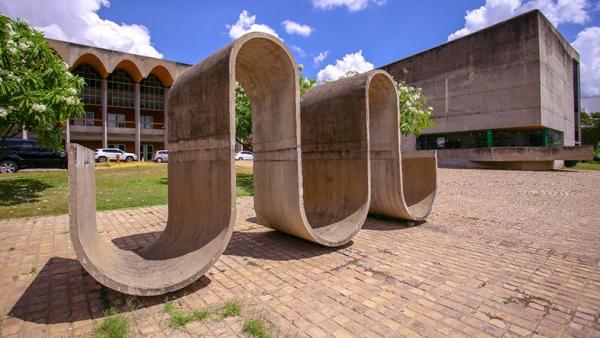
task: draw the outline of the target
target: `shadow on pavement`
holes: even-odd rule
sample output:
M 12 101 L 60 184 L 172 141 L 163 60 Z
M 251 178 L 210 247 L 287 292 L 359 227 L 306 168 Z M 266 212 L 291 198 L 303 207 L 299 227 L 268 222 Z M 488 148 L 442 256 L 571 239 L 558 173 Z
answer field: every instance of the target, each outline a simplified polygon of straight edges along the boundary
M 167 299 L 172 300 L 197 291 L 211 284 L 210 278 L 204 276 L 184 289 L 161 296 L 145 297 L 139 297 L 129 296 L 104 287 L 92 278 L 83 268 L 77 260 L 59 257 L 52 257 L 45 265 L 13 306 L 8 315 L 25 321 L 43 324 L 56 324 L 103 317 L 106 310 L 112 308 L 118 313 L 148 307 L 162 303 Z

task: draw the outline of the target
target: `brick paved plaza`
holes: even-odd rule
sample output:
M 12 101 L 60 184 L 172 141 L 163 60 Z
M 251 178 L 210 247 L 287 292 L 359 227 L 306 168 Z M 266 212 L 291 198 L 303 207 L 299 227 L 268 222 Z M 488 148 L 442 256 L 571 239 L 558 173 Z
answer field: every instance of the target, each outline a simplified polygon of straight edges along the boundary
M 350 245 L 336 249 L 329 249 L 261 227 L 254 214 L 251 197 L 238 199 L 237 224 L 232 240 L 225 253 L 207 275 L 191 286 L 165 297 L 139 298 L 125 296 L 102 287 L 85 272 L 77 261 L 70 246 L 67 216 L 48 217 L 0 221 L 0 309 L 3 313 L 1 336 L 86 336 L 103 320 L 105 307 L 113 306 L 132 321 L 130 336 L 240 336 L 245 318 L 261 317 L 272 323 L 271 333 L 284 336 L 370 336 L 550 336 L 600 337 L 600 172 L 520 172 L 441 169 L 439 198 L 428 222 L 419 226 L 371 217 Z M 153 240 L 165 225 L 167 206 L 98 213 L 100 234 L 125 250 L 136 249 Z M 206 307 L 216 308 L 230 300 L 243 300 L 242 315 L 223 319 L 212 317 L 191 323 L 182 329 L 169 328 L 164 308 L 165 299 L 171 300 L 184 312 Z

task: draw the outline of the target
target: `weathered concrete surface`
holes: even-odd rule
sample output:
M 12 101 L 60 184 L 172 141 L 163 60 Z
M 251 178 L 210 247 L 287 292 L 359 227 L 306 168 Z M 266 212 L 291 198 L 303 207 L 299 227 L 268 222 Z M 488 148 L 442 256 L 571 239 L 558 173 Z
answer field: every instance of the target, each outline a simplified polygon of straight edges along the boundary
M 356 75 L 356 79 L 365 78 L 369 81 L 367 106 L 369 110 L 369 142 L 371 158 L 371 213 L 412 220 L 423 220 L 428 215 L 432 208 L 437 186 L 437 163 L 435 151 L 412 153 L 400 153 L 400 123 L 398 107 L 398 95 L 395 82 L 388 73 L 381 71 L 372 71 L 360 77 Z
M 435 127 L 425 130 L 424 134 L 432 134 L 476 130 L 545 127 L 556 129 L 564 133 L 564 146 L 574 146 L 574 100 L 573 63 L 579 60 L 578 54 L 552 26 L 540 11 L 532 11 L 453 41 L 381 67 L 390 73 L 394 78 L 422 88 L 434 110 Z
M 116 69 L 125 69 L 135 82 L 139 82 L 144 78 L 151 74 L 155 75 L 162 81 L 165 86 L 170 87 L 177 77 L 187 70 L 192 65 L 149 57 L 84 45 L 51 39 L 47 39 L 51 46 L 57 53 L 69 66 L 71 70 L 84 63 L 92 65 L 99 73 L 101 77 L 105 78 Z
M 203 169 L 197 162 L 191 161 L 170 165 L 169 200 L 170 204 L 168 224 L 161 236 L 150 245 L 138 251 L 121 250 L 116 246 L 101 239 L 98 234 L 96 223 L 96 201 L 94 152 L 78 144 L 70 144 L 69 149 L 69 197 L 70 231 L 74 251 L 83 267 L 101 284 L 126 294 L 147 296 L 162 294 L 179 289 L 190 284 L 201 276 L 211 267 L 221 254 L 231 238 L 233 223 L 235 219 L 235 205 L 230 197 L 229 191 L 222 186 L 206 184 L 205 178 L 189 179 L 191 175 L 178 175 L 182 169 L 197 173 Z M 194 155 L 188 151 L 187 155 Z
M 593 156 L 593 146 L 578 146 L 576 147 L 514 147 L 455 149 L 438 150 L 439 160 L 439 165 L 443 167 L 454 168 L 490 168 L 523 170 L 550 170 L 562 167 L 562 161 L 567 160 L 592 160 Z
M 576 147 L 506 147 L 484 148 L 458 149 L 452 149 L 438 150 L 438 153 L 445 158 L 468 158 L 472 161 L 488 161 L 492 162 L 503 161 L 540 161 L 563 160 L 592 160 L 593 156 L 593 146 L 580 146 Z

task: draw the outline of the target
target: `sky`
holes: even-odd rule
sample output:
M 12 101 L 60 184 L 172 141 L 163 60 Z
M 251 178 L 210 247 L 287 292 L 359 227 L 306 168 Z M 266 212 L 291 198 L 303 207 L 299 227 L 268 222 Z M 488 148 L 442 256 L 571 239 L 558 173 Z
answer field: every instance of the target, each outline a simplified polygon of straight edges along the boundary
M 297 62 L 303 66 L 303 74 L 321 81 L 338 78 L 351 70 L 362 72 L 384 65 L 465 35 L 532 9 L 540 9 L 581 54 L 582 92 L 584 96 L 600 95 L 600 0 L 352 0 L 174 0 L 0 0 L 0 12 L 11 17 L 25 19 L 33 26 L 42 30 L 48 37 L 192 64 L 197 63 L 240 36 L 250 31 L 260 31 L 278 36 L 292 50 Z

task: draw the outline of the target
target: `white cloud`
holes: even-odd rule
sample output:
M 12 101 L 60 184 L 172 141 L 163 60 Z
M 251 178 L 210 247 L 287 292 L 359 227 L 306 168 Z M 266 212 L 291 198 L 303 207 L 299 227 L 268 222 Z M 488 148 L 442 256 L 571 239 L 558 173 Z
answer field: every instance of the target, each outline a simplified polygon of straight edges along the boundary
M 577 49 L 580 55 L 581 92 L 583 96 L 593 96 L 600 95 L 600 27 L 595 26 L 586 28 L 578 33 L 576 40 L 571 44 Z
M 330 52 L 331 51 L 323 51 L 313 58 L 314 62 L 314 66 L 316 67 L 325 60 Z
M 250 15 L 247 10 L 243 10 L 239 15 L 238 21 L 232 25 L 225 25 L 229 30 L 229 35 L 232 39 L 236 39 L 247 33 L 252 32 L 261 32 L 270 34 L 276 37 L 280 38 L 278 34 L 272 28 L 267 25 L 263 24 L 256 24 L 256 15 Z
M 358 51 L 357 53 L 347 54 L 340 60 L 336 60 L 335 64 L 330 64 L 318 72 L 317 79 L 320 82 L 331 80 L 336 80 L 343 76 L 350 71 L 355 71 L 359 73 L 363 73 L 373 69 L 374 65 L 367 61 L 362 54 L 362 50 Z
M 466 35 L 512 17 L 534 9 L 539 9 L 556 26 L 565 23 L 583 24 L 590 20 L 589 12 L 590 6 L 587 0 L 531 0 L 527 1 L 517 0 L 486 0 L 485 4 L 478 8 L 467 11 L 465 18 L 465 26 L 461 29 L 449 35 L 448 40 L 452 40 Z
M 144 25 L 119 23 L 100 18 L 97 12 L 102 6 L 109 7 L 109 0 L 79 0 L 75 1 L 67 0 L 3 0 L 0 4 L 0 12 L 13 18 L 25 19 L 30 25 L 43 31 L 46 37 L 136 54 L 160 58 L 164 57 L 152 44 L 149 30 Z
M 306 57 L 306 53 L 301 47 L 294 45 L 290 45 L 290 48 L 295 51 L 298 55 L 299 56 L 302 58 Z
M 380 5 L 384 4 L 386 0 L 312 0 L 313 6 L 317 8 L 327 10 L 335 8 L 335 7 L 344 6 L 351 12 L 359 11 L 364 9 L 371 4 Z
M 286 20 L 282 22 L 283 27 L 284 25 L 285 31 L 289 34 L 297 34 L 301 36 L 306 37 L 310 36 L 311 34 L 314 30 L 314 28 L 310 27 L 311 26 L 301 24 L 290 20 Z

